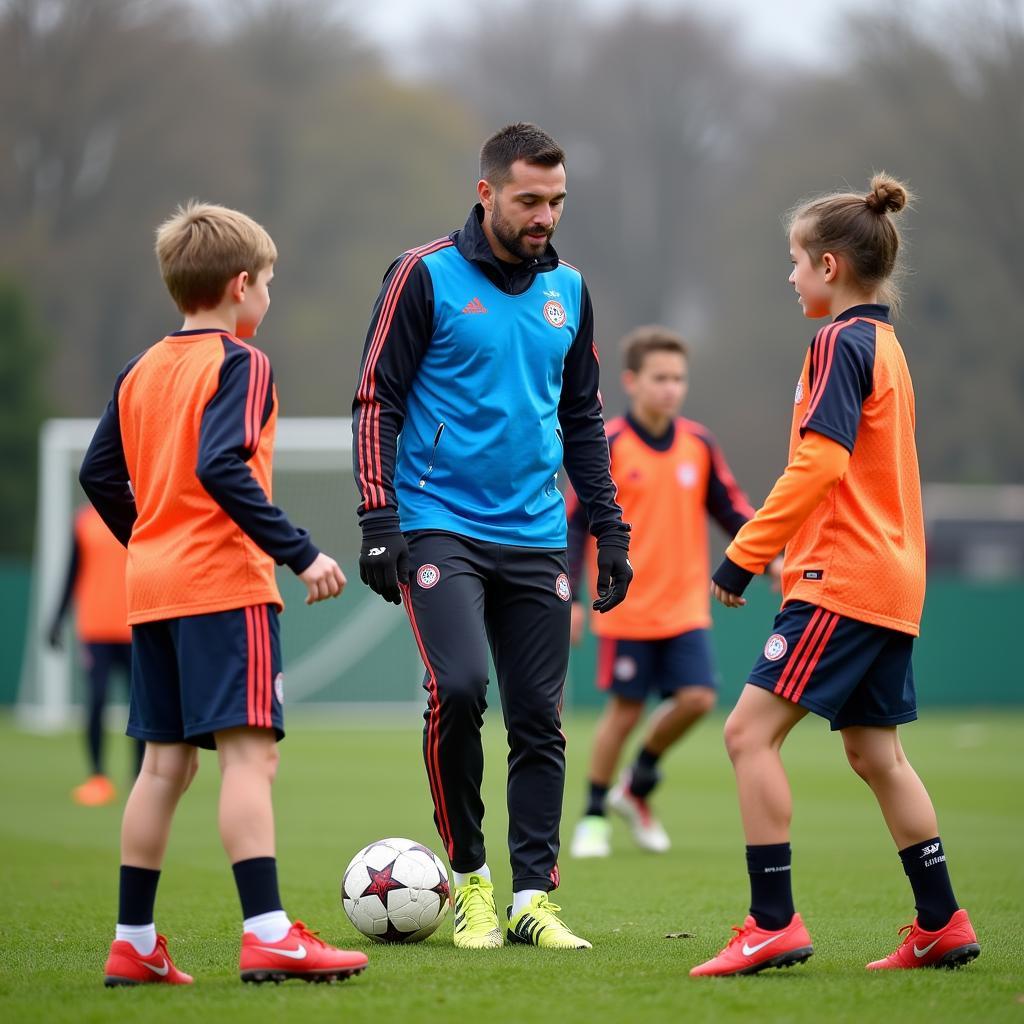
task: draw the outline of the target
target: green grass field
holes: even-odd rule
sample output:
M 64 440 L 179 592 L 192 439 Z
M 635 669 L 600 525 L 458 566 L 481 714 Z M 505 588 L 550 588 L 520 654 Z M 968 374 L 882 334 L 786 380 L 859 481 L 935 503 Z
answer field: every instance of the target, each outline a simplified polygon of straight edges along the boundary
M 623 827 L 615 831 L 615 857 L 602 862 L 562 862 L 563 884 L 557 895 L 568 921 L 595 944 L 592 952 L 554 953 L 519 947 L 474 954 L 453 950 L 450 916 L 435 936 L 418 947 L 382 947 L 363 941 L 345 919 L 338 899 L 338 881 L 351 855 L 363 844 L 386 835 L 407 835 L 438 849 L 415 730 L 346 727 L 343 719 L 313 722 L 294 715 L 276 791 L 282 888 L 287 908 L 337 943 L 368 949 L 372 965 L 361 977 L 337 986 L 242 986 L 237 977 L 238 907 L 215 827 L 216 763 L 209 754 L 178 815 L 157 907 L 157 925 L 168 934 L 178 964 L 198 977 L 194 988 L 105 990 L 100 979 L 116 911 L 118 806 L 83 810 L 67 798 L 83 764 L 78 736 L 30 738 L 0 719 L 2 873 L 0 883 L 0 1018 L 6 1021 L 341 1021 L 603 1021 L 901 1021 L 1024 1021 L 1024 856 L 1024 759 L 1021 755 L 1024 712 L 932 714 L 904 731 L 905 746 L 935 797 L 959 898 L 972 914 L 983 949 L 981 959 L 961 971 L 868 975 L 862 965 L 895 947 L 898 927 L 913 916 L 908 886 L 870 794 L 846 766 L 838 742 L 819 720 L 807 720 L 786 747 L 796 802 L 794 883 L 797 902 L 815 938 L 816 956 L 804 966 L 749 978 L 696 981 L 685 976 L 690 965 L 718 951 L 747 906 L 743 851 L 730 769 L 720 744 L 720 718 L 704 725 L 666 760 L 667 780 L 656 801 L 676 846 L 658 858 L 635 851 Z M 499 901 L 507 897 L 509 877 L 504 840 L 504 738 L 496 708 L 487 727 L 486 829 Z M 564 833 L 568 836 L 580 807 L 592 717 L 569 719 L 569 772 Z M 128 771 L 127 740 L 113 737 L 110 761 Z

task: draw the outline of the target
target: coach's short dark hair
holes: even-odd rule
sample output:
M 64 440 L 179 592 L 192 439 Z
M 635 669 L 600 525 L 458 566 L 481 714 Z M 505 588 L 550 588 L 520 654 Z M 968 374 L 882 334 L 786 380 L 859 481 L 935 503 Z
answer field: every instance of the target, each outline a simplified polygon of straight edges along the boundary
M 480 151 L 480 177 L 499 187 L 509 180 L 512 164 L 518 160 L 546 167 L 554 167 L 565 162 L 565 153 L 553 138 L 535 124 L 522 122 L 507 125 L 486 140 Z

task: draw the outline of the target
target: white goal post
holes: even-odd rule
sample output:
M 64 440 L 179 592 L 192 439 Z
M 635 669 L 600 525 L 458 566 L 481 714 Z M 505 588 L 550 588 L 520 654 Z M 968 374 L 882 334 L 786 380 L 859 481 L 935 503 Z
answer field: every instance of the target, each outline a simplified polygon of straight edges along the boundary
M 321 713 L 326 705 L 378 721 L 398 720 L 407 725 L 422 708 L 424 699 L 420 691 L 423 670 L 402 609 L 383 603 L 358 582 L 359 533 L 355 515 L 357 497 L 351 470 L 351 421 L 346 418 L 282 418 L 278 421 L 273 489 L 274 499 L 296 524 L 307 528 L 318 545 L 338 559 L 350 581 L 342 598 L 309 608 L 303 605 L 304 588 L 288 570 L 278 570 L 278 580 L 288 608 L 281 620 L 286 709 L 304 708 Z M 16 714 L 20 726 L 43 731 L 68 727 L 79 711 L 81 687 L 80 672 L 69 621 L 63 651 L 52 651 L 46 642 L 47 626 L 60 600 L 66 575 L 74 511 L 85 500 L 77 481 L 78 470 L 97 423 L 91 419 L 59 419 L 46 422 L 41 429 L 38 511 L 30 605 Z

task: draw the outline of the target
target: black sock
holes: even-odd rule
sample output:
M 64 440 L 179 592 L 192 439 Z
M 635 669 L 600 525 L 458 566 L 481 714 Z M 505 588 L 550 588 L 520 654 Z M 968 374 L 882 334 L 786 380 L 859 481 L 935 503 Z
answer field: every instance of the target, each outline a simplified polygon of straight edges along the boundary
M 639 752 L 630 772 L 629 790 L 635 796 L 642 799 L 648 796 L 661 780 L 661 776 L 657 769 L 657 765 L 660 755 L 652 752 L 644 746 Z
M 92 775 L 104 775 L 103 752 L 103 707 L 91 705 L 88 714 L 86 734 L 90 766 Z
M 605 816 L 605 800 L 609 787 L 592 781 L 589 782 L 588 801 L 584 812 L 585 816 L 594 816 L 601 817 Z
M 156 894 L 161 871 L 125 865 L 121 865 L 120 872 L 118 924 L 139 926 L 154 923 L 154 910 Z
M 248 919 L 264 913 L 283 909 L 279 894 L 276 863 L 276 857 L 258 857 L 236 862 L 232 867 L 241 903 L 243 918 Z
M 936 931 L 942 928 L 959 908 L 952 889 L 941 839 L 937 836 L 922 843 L 917 843 L 900 851 L 902 863 L 913 890 L 917 912 L 918 923 L 925 931 Z
M 746 856 L 751 889 L 751 899 L 750 912 L 760 928 L 773 931 L 782 929 L 790 923 L 795 911 L 793 903 L 791 884 L 791 848 L 789 843 L 763 845 L 747 845 Z

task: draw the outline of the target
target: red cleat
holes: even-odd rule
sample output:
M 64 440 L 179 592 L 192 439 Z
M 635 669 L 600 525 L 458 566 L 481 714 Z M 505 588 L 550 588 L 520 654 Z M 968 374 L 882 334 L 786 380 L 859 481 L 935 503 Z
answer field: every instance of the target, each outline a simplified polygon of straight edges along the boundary
M 193 984 L 193 978 L 175 967 L 169 956 L 166 937 L 158 934 L 156 945 L 152 953 L 146 956 L 140 955 L 129 941 L 114 940 L 105 967 L 104 985 L 108 987 L 131 986 L 140 984 L 159 983 L 178 985 Z
M 786 967 L 806 961 L 814 953 L 811 939 L 798 912 L 784 929 L 773 931 L 759 928 L 754 918 L 748 915 L 743 927 L 733 926 L 735 934 L 724 949 L 714 958 L 693 968 L 690 972 L 690 977 L 743 975 L 756 973 L 765 969 Z
M 918 925 L 917 919 L 900 929 L 903 940 L 896 950 L 883 959 L 866 964 L 868 970 L 910 969 L 925 967 L 940 967 L 953 968 L 961 966 L 978 957 L 980 953 L 980 946 L 966 910 L 958 909 L 944 927 L 936 931 L 926 931 Z
M 242 981 L 258 983 L 272 981 L 277 983 L 294 977 L 309 982 L 331 982 L 345 979 L 364 970 L 369 962 L 367 956 L 362 952 L 337 949 L 324 942 L 301 922 L 297 920 L 283 939 L 277 942 L 262 942 L 254 933 L 243 933 L 240 961 L 240 973 Z

